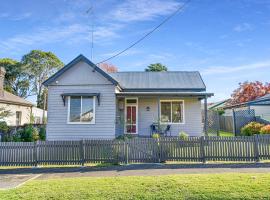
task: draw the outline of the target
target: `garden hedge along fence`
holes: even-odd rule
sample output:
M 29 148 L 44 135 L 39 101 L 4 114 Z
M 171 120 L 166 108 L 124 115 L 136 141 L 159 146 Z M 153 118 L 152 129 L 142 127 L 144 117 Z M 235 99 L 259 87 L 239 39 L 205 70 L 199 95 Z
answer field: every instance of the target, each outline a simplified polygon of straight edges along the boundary
M 0 143 L 0 166 L 24 166 L 53 165 L 83 165 L 87 163 L 155 163 L 169 161 L 199 162 L 214 161 L 258 161 L 266 159 L 270 159 L 270 135 L 259 135 L 257 136 L 221 137 L 190 137 L 185 140 L 175 137 L 168 137 L 156 139 L 152 138 L 137 138 L 125 140 L 92 140 L 70 141 L 51 141 L 29 142 L 4 142 Z

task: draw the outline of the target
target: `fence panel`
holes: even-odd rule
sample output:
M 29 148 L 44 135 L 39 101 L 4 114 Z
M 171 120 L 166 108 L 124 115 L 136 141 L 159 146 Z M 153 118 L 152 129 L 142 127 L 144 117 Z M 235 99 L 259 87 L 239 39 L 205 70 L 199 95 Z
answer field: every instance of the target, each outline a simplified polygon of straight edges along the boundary
M 201 161 L 201 148 L 200 137 L 190 137 L 185 140 L 181 140 L 180 138 L 176 137 L 167 137 L 163 138 L 160 138 L 161 158 L 162 161 Z
M 0 165 L 5 166 L 18 166 L 25 165 L 25 166 L 29 165 L 33 165 L 35 164 L 34 153 L 34 147 L 35 147 L 34 143 L 30 142 L 0 142 Z
M 205 137 L 204 147 L 205 149 L 205 156 L 207 161 L 254 161 L 256 158 L 254 152 L 254 137 L 242 136 L 240 137 Z
M 124 157 L 122 153 L 123 147 L 122 141 L 104 140 L 85 140 L 84 145 L 84 155 L 85 155 L 84 159 L 86 163 L 93 163 L 116 162 L 119 160 L 123 160 L 123 156 Z
M 223 131 L 233 133 L 233 117 L 231 116 L 225 116 L 221 115 L 219 116 L 220 130 Z
M 71 165 L 73 164 L 98 163 L 104 162 L 109 163 L 154 163 L 168 161 L 197 162 L 214 161 L 257 161 L 266 159 L 270 159 L 270 135 L 259 135 L 257 136 L 221 137 L 216 136 L 198 137 L 190 137 L 183 139 L 176 137 L 162 137 L 158 139 L 148 138 L 137 138 L 125 140 L 93 140 L 71 141 L 57 141 L 35 142 L 4 142 L 0 143 L 0 165 L 5 166 L 30 165 L 34 166 L 37 165 L 56 164 L 63 165 L 61 164 Z
M 138 163 L 142 162 L 146 163 L 150 163 L 159 162 L 159 147 L 158 140 L 151 138 L 133 138 L 135 139 L 130 139 L 126 141 L 127 148 L 125 153 L 127 157 L 127 162 L 131 162 Z
M 54 164 L 58 165 L 63 164 L 69 165 L 67 164 L 79 164 L 81 163 L 80 152 L 80 141 L 43 141 L 37 143 L 37 163 L 40 164 Z
M 235 135 L 240 135 L 241 131 L 241 128 L 247 124 L 253 121 L 256 121 L 255 112 L 253 109 L 246 109 L 248 110 L 244 110 L 234 111 L 234 117 L 235 117 L 234 121 L 235 125 L 234 123 L 235 129 Z

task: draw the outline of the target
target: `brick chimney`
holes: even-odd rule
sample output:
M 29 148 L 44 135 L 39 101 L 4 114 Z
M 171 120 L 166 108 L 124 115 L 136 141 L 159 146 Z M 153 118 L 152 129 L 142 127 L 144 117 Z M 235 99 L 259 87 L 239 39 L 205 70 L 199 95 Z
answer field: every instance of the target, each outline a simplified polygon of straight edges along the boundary
M 6 71 L 4 67 L 0 67 L 0 97 L 3 97 L 4 95 L 4 82 Z

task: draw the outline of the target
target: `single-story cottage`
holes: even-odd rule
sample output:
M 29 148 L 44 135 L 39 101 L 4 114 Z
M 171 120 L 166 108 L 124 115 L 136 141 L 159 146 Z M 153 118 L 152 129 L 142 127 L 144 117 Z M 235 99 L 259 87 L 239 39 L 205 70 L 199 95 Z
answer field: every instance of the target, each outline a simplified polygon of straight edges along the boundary
M 178 136 L 179 132 L 183 131 L 187 133 L 191 136 L 201 136 L 203 133 L 203 127 L 201 109 L 201 100 L 205 99 L 205 107 L 207 103 L 206 99 L 214 94 L 206 92 L 206 87 L 199 72 L 176 71 L 172 72 L 123 72 L 107 73 L 98 67 L 84 56 L 81 54 L 43 83 L 48 87 L 48 107 L 47 140 L 71 140 L 97 138 L 111 139 L 121 135 L 128 134 L 136 136 L 149 137 L 153 132 L 154 125 L 169 127 L 170 136 Z

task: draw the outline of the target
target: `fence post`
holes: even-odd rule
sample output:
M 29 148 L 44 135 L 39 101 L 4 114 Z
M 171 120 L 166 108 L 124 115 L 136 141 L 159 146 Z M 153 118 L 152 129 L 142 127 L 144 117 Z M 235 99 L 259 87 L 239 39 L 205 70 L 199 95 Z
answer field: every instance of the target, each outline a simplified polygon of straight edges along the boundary
M 205 144 L 205 138 L 206 137 L 202 136 L 200 138 L 200 146 L 201 158 L 201 162 L 206 163 L 205 150 L 204 148 Z
M 256 135 L 252 137 L 254 137 L 254 152 L 255 162 L 260 162 L 259 147 L 259 137 L 260 136 Z
M 125 156 L 125 163 L 128 164 L 129 157 L 128 156 L 128 152 L 129 154 L 128 149 L 128 143 L 126 139 L 124 142 Z
M 159 161 L 160 163 L 163 162 L 162 148 L 162 143 L 160 139 L 161 138 L 157 138 L 157 142 L 159 153 Z
M 232 109 L 233 114 L 232 112 L 233 116 L 232 115 L 233 120 L 233 132 L 235 136 L 237 135 L 236 130 L 236 120 L 235 111 L 236 110 Z
M 85 162 L 85 141 L 83 138 L 80 142 L 80 151 L 81 165 L 84 166 Z
M 34 162 L 34 166 L 37 167 L 38 165 L 38 142 L 40 141 L 35 141 L 34 143 L 33 156 Z
M 216 116 L 217 130 L 217 136 L 220 136 L 220 116 L 218 112 L 216 112 Z

